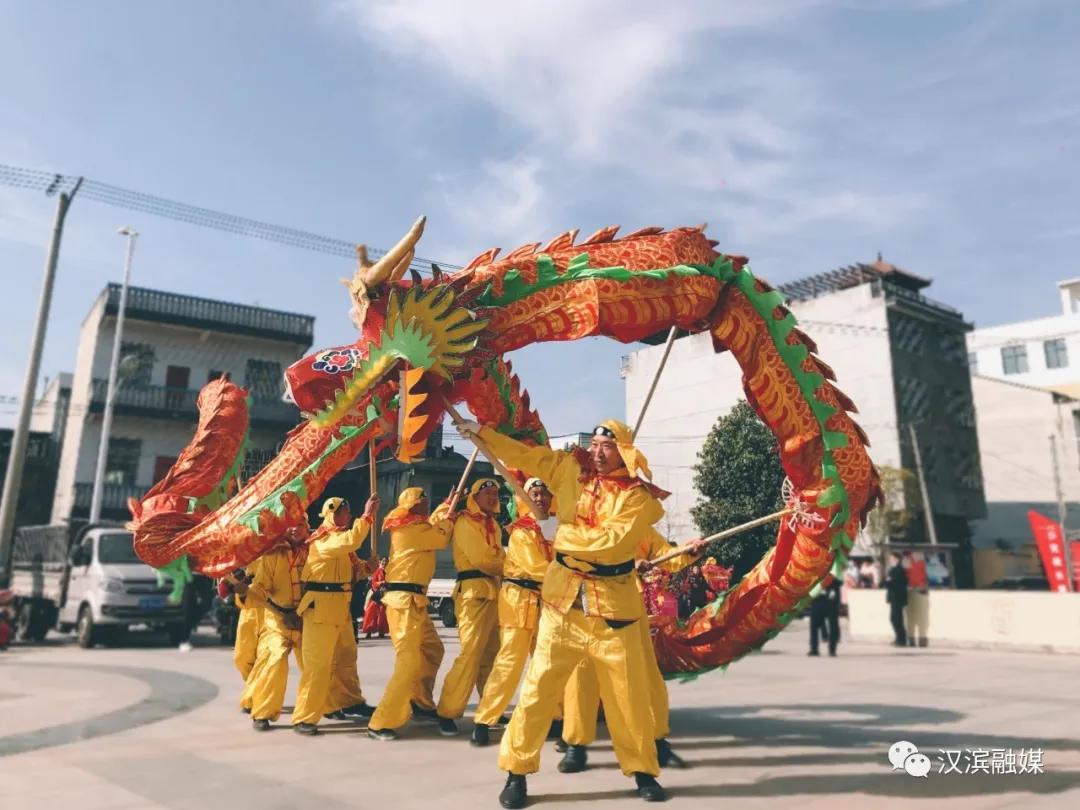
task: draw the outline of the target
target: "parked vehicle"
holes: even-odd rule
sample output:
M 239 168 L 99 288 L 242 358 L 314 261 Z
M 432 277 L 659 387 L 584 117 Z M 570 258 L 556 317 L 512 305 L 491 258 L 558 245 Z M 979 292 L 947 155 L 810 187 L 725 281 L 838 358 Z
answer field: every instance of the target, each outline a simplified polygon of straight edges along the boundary
M 427 592 L 429 603 L 429 611 L 437 614 L 445 627 L 454 629 L 457 625 L 456 615 L 452 595 L 456 583 L 456 579 L 432 579 L 428 587 Z
M 76 631 L 79 645 L 86 648 L 119 640 L 131 627 L 140 626 L 168 632 L 170 643 L 178 644 L 184 633 L 184 619 L 181 606 L 168 603 L 171 582 L 158 583 L 156 572 L 134 554 L 131 533 L 116 524 L 94 524 L 79 529 L 73 537 L 68 526 L 22 527 L 16 531 L 11 586 L 15 595 L 16 631 L 19 638 L 25 640 L 43 640 L 49 630 L 55 628 L 63 632 Z
M 995 581 L 988 586 L 989 589 L 1001 590 L 1048 591 L 1050 588 L 1049 583 L 1045 576 L 1008 576 Z

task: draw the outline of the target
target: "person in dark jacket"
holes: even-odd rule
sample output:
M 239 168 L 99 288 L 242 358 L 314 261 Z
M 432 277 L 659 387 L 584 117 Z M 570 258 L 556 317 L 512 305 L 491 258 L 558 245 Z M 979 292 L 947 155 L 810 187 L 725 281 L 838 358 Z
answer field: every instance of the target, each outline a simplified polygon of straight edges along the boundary
M 841 583 L 834 578 L 812 602 L 810 618 L 810 656 L 819 656 L 819 636 L 828 640 L 829 656 L 836 656 L 837 647 L 840 637 L 839 616 Z
M 908 580 L 899 555 L 891 552 L 888 559 L 889 563 L 886 579 L 886 595 L 887 601 L 890 605 L 890 619 L 895 635 L 894 646 L 905 647 L 907 643 L 907 636 L 904 620 L 904 611 L 908 601 Z

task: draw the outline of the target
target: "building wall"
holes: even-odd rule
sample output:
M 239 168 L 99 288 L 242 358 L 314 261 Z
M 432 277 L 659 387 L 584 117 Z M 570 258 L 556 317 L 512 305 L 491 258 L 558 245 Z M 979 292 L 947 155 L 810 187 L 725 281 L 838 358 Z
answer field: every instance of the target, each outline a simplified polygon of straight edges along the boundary
M 123 344 L 143 344 L 153 349 L 153 362 L 146 385 L 165 386 L 168 365 L 190 368 L 188 390 L 201 390 L 211 371 L 228 372 L 233 381 L 245 387 L 247 359 L 277 362 L 282 372 L 308 349 L 305 344 L 211 331 L 127 318 L 124 324 Z M 114 316 L 104 316 L 105 296 L 99 297 L 82 326 L 71 388 L 71 402 L 60 460 L 51 520 L 58 523 L 71 515 L 77 484 L 93 482 L 101 427 L 101 414 L 90 412 L 94 380 L 108 379 L 116 322 Z M 112 435 L 117 438 L 137 438 L 142 440 L 136 484 L 148 486 L 152 484 L 156 456 L 175 457 L 192 438 L 194 423 L 166 418 L 138 418 L 115 412 Z M 284 426 L 279 430 L 252 430 L 252 450 L 273 450 L 289 428 Z M 263 392 L 279 398 L 284 391 L 283 381 L 279 378 L 273 392 Z
M 689 509 L 699 500 L 693 485 L 693 464 L 708 432 L 744 396 L 740 368 L 729 353 L 714 354 L 709 334 L 699 334 L 676 340 L 639 434 L 638 445 L 648 457 L 657 484 L 673 493 L 664 503 L 667 515 L 658 528 L 672 539 L 684 539 L 696 533 Z M 868 284 L 790 305 L 802 328 L 818 343 L 820 356 L 837 372 L 838 386 L 856 402 L 860 412 L 856 417 L 871 439 L 874 462 L 899 467 L 901 456 L 885 300 L 874 297 Z M 663 352 L 662 345 L 634 351 L 624 363 L 626 422 L 634 424 Z
M 978 329 L 969 334 L 967 340 L 969 354 L 973 359 L 972 373 L 985 377 L 1001 378 L 1022 384 L 1043 387 L 1074 385 L 1080 383 L 1080 280 L 1059 282 L 1060 314 L 1034 319 Z M 1010 346 L 1025 346 L 1028 369 L 1026 373 L 1005 373 L 1002 350 Z M 1045 343 L 1056 338 L 1064 339 L 1067 353 L 1067 364 L 1059 368 L 1047 368 Z
M 1056 437 L 1062 486 L 1067 506 L 1067 528 L 1080 529 L 1080 455 L 1074 414 L 1080 409 L 1080 403 L 1069 401 L 1043 390 L 975 375 L 972 379 L 982 461 L 982 470 L 987 503 L 987 518 L 973 523 L 973 544 L 979 547 L 992 547 L 1000 541 L 1015 549 L 1033 542 L 1026 512 L 1035 509 L 1056 520 L 1058 512 L 1049 437 Z

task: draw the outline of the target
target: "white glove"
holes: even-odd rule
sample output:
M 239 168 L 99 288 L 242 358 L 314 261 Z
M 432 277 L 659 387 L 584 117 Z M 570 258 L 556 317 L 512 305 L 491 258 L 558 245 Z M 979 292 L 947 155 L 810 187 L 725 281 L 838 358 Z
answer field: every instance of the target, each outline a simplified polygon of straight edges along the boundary
M 481 427 L 479 423 L 469 420 L 463 420 L 455 426 L 460 434 L 467 437 L 471 436 L 475 436 L 479 434 Z

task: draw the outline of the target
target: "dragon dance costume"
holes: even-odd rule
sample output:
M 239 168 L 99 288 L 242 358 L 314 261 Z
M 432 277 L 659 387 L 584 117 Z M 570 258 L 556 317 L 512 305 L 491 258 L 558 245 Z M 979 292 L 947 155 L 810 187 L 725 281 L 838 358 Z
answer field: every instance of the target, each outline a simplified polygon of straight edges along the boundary
M 476 496 L 482 489 L 497 488 L 498 484 L 494 479 L 483 478 L 472 483 L 464 512 L 456 516 L 451 544 L 457 576 L 453 597 L 460 642 L 460 651 L 445 679 L 437 708 L 439 719 L 453 720 L 461 717 L 474 688 L 482 695 L 499 647 L 499 637 L 497 632 L 499 583 L 503 572 L 504 552 L 502 546 L 502 529 L 491 513 L 485 512 L 477 503 Z

